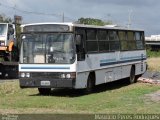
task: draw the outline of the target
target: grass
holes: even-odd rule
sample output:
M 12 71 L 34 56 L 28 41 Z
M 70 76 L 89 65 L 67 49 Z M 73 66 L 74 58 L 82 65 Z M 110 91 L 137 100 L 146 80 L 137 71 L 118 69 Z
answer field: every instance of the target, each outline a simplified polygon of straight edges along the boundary
M 153 58 L 148 58 L 147 60 L 148 66 L 148 70 L 151 71 L 160 71 L 160 57 L 151 57 Z
M 160 51 L 152 51 L 149 49 L 147 49 L 147 56 L 151 57 L 149 58 L 156 57 L 160 57 Z
M 160 63 L 159 65 L 160 61 L 160 51 L 152 51 L 149 49 L 147 49 L 147 53 L 148 59 L 147 60 L 148 66 L 148 70 L 151 71 L 160 71 Z
M 121 81 L 107 84 L 96 87 L 96 91 L 92 94 L 88 95 L 84 95 L 78 90 L 54 90 L 50 96 L 43 96 L 39 95 L 37 89 L 19 89 L 19 81 L 13 81 L 11 82 L 6 82 L 0 83 L 0 114 L 13 113 L 11 114 L 39 113 L 37 114 L 44 113 L 62 113 L 66 114 L 71 113 L 75 114 L 76 113 L 88 113 L 93 114 L 97 113 L 112 114 L 116 113 L 123 114 L 139 114 L 144 113 L 153 114 L 160 114 L 160 102 L 153 101 L 146 96 L 146 94 L 149 94 L 159 90 L 160 89 L 160 85 L 154 85 L 141 83 L 137 83 L 132 85 L 127 85 L 125 82 Z M 149 71 L 160 71 L 160 58 L 156 57 L 152 57 L 147 60 L 149 67 Z
M 132 85 L 127 85 L 125 82 L 121 81 L 107 84 L 103 85 L 97 87 L 95 92 L 94 93 L 89 95 L 85 95 L 81 94 L 81 91 L 77 90 L 54 90 L 52 94 L 49 96 L 43 96 L 39 95 L 37 89 L 21 89 L 20 90 L 18 81 L 13 81 L 15 82 L 8 82 L 0 83 L 0 113 L 11 113 L 15 114 L 24 113 L 94 113 L 103 113 L 107 114 L 120 113 L 124 114 L 128 113 L 155 113 L 160 114 L 160 103 L 149 100 L 149 98 L 145 98 L 145 95 L 156 91 L 160 88 L 160 86 L 141 83 L 137 83 Z

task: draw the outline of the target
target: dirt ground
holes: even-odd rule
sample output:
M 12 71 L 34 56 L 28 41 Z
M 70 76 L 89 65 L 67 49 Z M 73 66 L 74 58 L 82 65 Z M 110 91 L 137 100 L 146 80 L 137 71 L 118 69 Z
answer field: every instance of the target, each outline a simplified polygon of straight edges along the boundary
M 143 76 L 138 79 L 138 82 L 142 82 L 147 84 L 151 84 L 160 85 L 160 72 L 146 72 Z M 145 97 L 146 101 L 159 102 L 160 102 L 160 90 L 153 93 L 144 95 L 146 96 Z
M 148 99 L 147 101 L 150 100 L 148 101 L 156 102 L 160 102 L 160 90 L 153 93 L 144 95 L 146 96 L 144 97 Z

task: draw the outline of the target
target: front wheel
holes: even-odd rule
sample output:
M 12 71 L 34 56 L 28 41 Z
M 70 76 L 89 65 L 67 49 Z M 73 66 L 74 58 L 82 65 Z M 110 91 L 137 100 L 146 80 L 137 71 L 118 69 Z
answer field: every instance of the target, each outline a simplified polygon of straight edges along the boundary
M 42 95 L 49 95 L 51 92 L 51 88 L 38 88 L 39 93 Z
M 85 90 L 85 94 L 88 94 L 93 92 L 95 86 L 94 77 L 90 75 L 89 76 L 87 82 L 87 86 Z

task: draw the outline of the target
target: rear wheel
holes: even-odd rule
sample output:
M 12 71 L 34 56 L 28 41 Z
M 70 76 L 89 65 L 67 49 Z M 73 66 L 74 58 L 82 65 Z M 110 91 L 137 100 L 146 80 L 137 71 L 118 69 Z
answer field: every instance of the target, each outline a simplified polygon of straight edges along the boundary
M 51 92 L 51 88 L 38 88 L 39 93 L 42 95 L 49 95 Z
M 132 84 L 136 82 L 135 69 L 135 67 L 133 65 L 131 68 L 129 80 L 129 83 Z

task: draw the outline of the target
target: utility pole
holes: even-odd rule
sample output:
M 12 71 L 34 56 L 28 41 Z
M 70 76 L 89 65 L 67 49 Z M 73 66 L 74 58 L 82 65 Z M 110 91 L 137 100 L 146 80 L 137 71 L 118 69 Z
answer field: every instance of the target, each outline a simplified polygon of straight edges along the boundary
M 131 15 L 133 11 L 131 10 L 129 11 L 128 22 L 128 28 L 130 28 L 131 24 Z
M 64 24 L 64 11 L 62 14 L 62 21 Z

